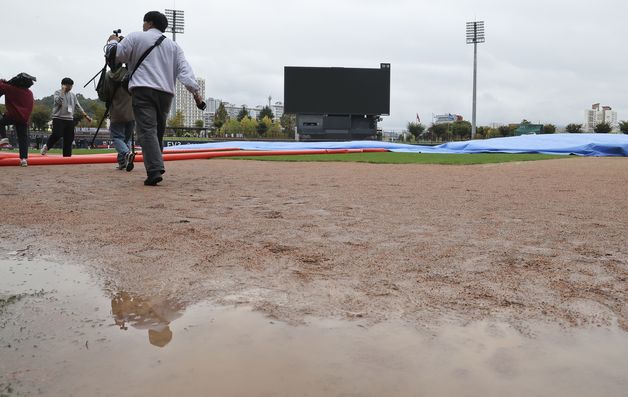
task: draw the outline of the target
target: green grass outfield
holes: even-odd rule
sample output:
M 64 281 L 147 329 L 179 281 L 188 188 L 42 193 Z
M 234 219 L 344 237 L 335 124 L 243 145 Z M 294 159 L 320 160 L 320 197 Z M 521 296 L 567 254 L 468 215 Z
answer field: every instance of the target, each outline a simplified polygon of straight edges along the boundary
M 98 154 L 107 153 L 114 153 L 117 151 L 116 150 L 112 148 L 110 149 L 73 149 L 72 152 L 73 155 Z M 47 153 L 54 154 L 62 154 L 62 149 L 52 149 Z
M 379 164 L 439 164 L 462 165 L 496 163 L 545 160 L 574 157 L 563 155 L 522 154 L 485 153 L 479 154 L 440 154 L 408 153 L 377 152 L 373 153 L 360 153 L 342 154 L 267 156 L 243 157 L 224 157 L 230 159 L 264 161 L 307 162 L 359 162 Z

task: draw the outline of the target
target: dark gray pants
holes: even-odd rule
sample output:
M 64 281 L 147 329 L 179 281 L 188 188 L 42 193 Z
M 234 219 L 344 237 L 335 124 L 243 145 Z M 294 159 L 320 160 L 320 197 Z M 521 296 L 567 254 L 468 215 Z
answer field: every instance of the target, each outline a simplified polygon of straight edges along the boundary
M 145 87 L 138 87 L 132 89 L 132 105 L 136 123 L 136 130 L 139 142 L 142 148 L 143 159 L 146 171 L 148 176 L 158 175 L 165 172 L 162 154 L 163 137 L 170 108 L 173 97 L 173 95 L 168 93 Z
M 6 138 L 6 125 L 14 125 L 18 137 L 19 153 L 20 159 L 27 159 L 28 157 L 29 140 L 27 124 L 25 123 L 18 123 L 16 122 L 5 114 L 0 119 L 0 138 Z

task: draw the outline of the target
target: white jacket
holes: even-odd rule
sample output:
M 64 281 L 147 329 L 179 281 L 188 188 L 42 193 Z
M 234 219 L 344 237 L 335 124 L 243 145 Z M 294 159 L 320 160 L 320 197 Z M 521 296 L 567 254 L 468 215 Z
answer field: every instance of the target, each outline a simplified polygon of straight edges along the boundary
M 130 91 L 135 87 L 147 87 L 175 95 L 175 82 L 177 78 L 193 95 L 199 91 L 199 87 L 191 67 L 185 58 L 183 51 L 176 42 L 166 38 L 160 45 L 153 49 L 136 70 L 135 66 L 144 52 L 153 45 L 163 33 L 157 29 L 153 28 L 143 32 L 132 32 L 119 42 L 112 40 L 108 42 L 107 53 L 116 45 L 116 63 L 126 63 L 129 71 L 135 70 L 129 84 Z

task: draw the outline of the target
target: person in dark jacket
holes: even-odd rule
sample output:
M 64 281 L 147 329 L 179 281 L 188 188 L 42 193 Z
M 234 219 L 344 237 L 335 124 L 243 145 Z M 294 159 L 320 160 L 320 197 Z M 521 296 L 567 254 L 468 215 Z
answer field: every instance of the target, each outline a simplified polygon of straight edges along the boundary
M 8 81 L 0 79 L 0 96 L 5 95 L 6 113 L 1 116 L 0 121 L 0 145 L 4 145 L 8 144 L 8 139 L 6 133 L 6 125 L 14 125 L 17 133 L 18 139 L 20 162 L 20 166 L 27 166 L 28 150 L 29 145 L 28 130 L 28 122 L 34 106 L 34 99 L 33 94 L 29 88 L 31 87 L 36 78 L 26 73 L 21 73 Z
M 121 87 L 117 87 L 114 92 L 114 95 L 110 105 L 110 133 L 113 144 L 118 154 L 117 157 L 118 165 L 116 169 L 130 171 L 134 168 L 134 155 L 131 150 L 130 142 L 135 126 L 135 120 L 132 105 L 132 100 L 131 96 L 126 90 Z M 114 81 L 118 81 L 121 74 L 126 73 L 126 69 L 119 67 L 117 69 L 107 72 L 107 77 Z

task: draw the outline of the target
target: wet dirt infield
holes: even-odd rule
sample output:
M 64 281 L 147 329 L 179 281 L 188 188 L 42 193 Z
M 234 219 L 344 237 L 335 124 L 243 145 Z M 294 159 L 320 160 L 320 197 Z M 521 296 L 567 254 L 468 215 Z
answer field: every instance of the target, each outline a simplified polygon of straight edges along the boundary
M 101 281 L 103 290 L 112 296 L 120 291 L 175 301 L 183 307 L 204 301 L 249 306 L 271 318 L 298 325 L 307 317 L 356 320 L 372 325 L 387 320 L 401 321 L 415 328 L 428 328 L 447 322 L 460 324 L 486 320 L 507 323 L 524 334 L 534 332 L 528 325 L 533 321 L 566 327 L 595 326 L 628 328 L 628 158 L 569 158 L 554 160 L 467 166 L 418 165 L 383 165 L 348 163 L 291 163 L 221 160 L 169 162 L 162 186 L 145 188 L 142 164 L 130 173 L 114 170 L 112 165 L 3 167 L 0 181 L 2 245 L 27 257 L 49 257 L 82 264 Z

